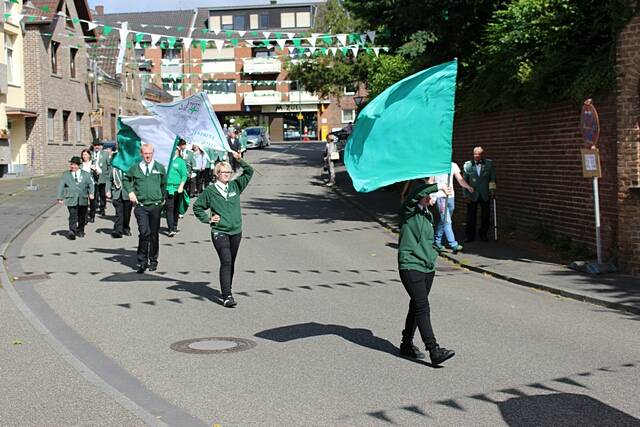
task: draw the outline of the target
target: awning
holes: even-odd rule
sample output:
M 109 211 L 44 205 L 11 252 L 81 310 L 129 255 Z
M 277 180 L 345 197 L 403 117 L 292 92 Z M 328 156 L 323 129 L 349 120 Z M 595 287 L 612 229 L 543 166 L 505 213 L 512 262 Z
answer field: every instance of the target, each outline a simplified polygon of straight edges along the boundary
M 21 108 L 10 107 L 6 107 L 6 114 L 8 118 L 17 118 L 21 117 L 28 118 L 33 118 L 38 117 L 38 115 L 36 111 L 29 110 Z

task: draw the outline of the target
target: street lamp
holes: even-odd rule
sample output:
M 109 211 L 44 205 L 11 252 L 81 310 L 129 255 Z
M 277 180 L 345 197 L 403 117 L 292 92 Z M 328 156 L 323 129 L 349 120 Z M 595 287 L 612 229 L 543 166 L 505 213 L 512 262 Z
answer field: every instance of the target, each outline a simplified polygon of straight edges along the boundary
M 361 96 L 357 95 L 359 96 L 354 96 L 353 99 L 355 103 L 358 110 L 363 103 L 365 99 L 365 97 L 363 96 Z

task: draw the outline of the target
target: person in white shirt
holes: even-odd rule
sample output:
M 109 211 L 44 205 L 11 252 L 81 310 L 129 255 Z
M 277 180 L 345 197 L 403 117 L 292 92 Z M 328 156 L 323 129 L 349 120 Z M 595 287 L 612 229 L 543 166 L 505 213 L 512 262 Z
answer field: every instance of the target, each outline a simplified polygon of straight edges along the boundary
M 95 166 L 92 161 L 92 155 L 91 151 L 87 149 L 83 149 L 81 152 L 81 158 L 82 162 L 80 166 L 80 169 L 88 173 L 91 178 L 93 189 L 92 191 L 95 193 L 95 187 L 94 172 Z M 87 217 L 85 223 L 89 222 L 91 223 L 95 222 L 95 218 L 97 207 L 97 200 L 93 197 L 89 202 L 89 207 L 87 211 Z
M 455 195 L 453 187 L 453 179 L 454 177 L 460 186 L 472 193 L 474 190 L 463 178 L 459 167 L 455 162 L 451 162 L 451 170 L 449 174 L 443 174 L 433 177 L 433 182 L 439 184 L 447 185 L 451 190 L 451 194 L 448 196 L 442 191 L 435 192 L 436 204 L 440 219 L 436 227 L 434 238 L 434 247 L 439 253 L 443 248 L 442 239 L 444 235 L 453 253 L 457 253 L 463 249 L 463 246 L 458 243 L 455 236 L 452 225 L 452 218 L 455 207 Z

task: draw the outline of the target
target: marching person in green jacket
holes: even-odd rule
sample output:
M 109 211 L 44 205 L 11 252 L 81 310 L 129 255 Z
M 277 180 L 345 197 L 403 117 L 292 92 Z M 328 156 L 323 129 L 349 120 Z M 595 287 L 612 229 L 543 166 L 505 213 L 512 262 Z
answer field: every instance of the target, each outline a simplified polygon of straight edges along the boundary
M 58 190 L 58 203 L 62 205 L 63 201 L 69 212 L 69 233 L 66 237 L 71 240 L 75 240 L 76 236 L 81 237 L 85 236 L 84 228 L 86 224 L 89 199 L 94 200 L 94 185 L 91 175 L 87 172 L 80 170 L 81 159 L 75 155 L 70 161 L 69 171 L 64 172 L 61 179 Z
M 473 149 L 473 160 L 465 162 L 463 166 L 463 179 L 473 187 L 474 191 L 470 192 L 464 189 L 465 202 L 467 203 L 466 234 L 467 242 L 475 241 L 476 227 L 477 207 L 480 206 L 481 210 L 481 223 L 478 233 L 481 241 L 489 241 L 487 236 L 490 226 L 490 202 L 494 195 L 496 187 L 496 171 L 492 161 L 484 158 L 484 151 L 482 147 L 478 146 Z
M 193 206 L 194 215 L 202 222 L 210 225 L 213 245 L 220 259 L 219 277 L 223 303 L 224 307 L 235 307 L 236 303 L 232 295 L 232 283 L 234 272 L 235 262 L 242 236 L 242 219 L 240 205 L 240 195 L 249 183 L 253 174 L 253 168 L 242 159 L 239 152 L 231 152 L 234 158 L 242 168 L 242 175 L 230 182 L 233 167 L 227 162 L 221 162 L 216 165 L 214 171 L 217 178 L 215 184 L 206 188 Z
M 167 174 L 166 209 L 166 218 L 168 230 L 168 237 L 174 237 L 178 231 L 177 227 L 179 219 L 179 208 L 181 199 L 183 196 L 184 187 L 188 178 L 188 171 L 186 163 L 181 156 L 180 143 L 179 143 L 169 170 Z
M 113 230 L 111 234 L 113 238 L 122 238 L 122 235 L 131 236 L 130 225 L 131 212 L 133 207 L 128 194 L 123 188 L 124 176 L 124 172 L 117 168 L 113 167 L 111 175 L 112 176 L 111 180 L 107 184 L 106 195 L 108 199 L 111 199 L 116 212 Z
M 399 271 L 401 280 L 410 298 L 409 308 L 402 336 L 402 342 L 400 346 L 400 355 L 417 360 L 425 357 L 413 344 L 413 337 L 417 328 L 426 347 L 430 354 L 430 359 L 434 365 L 438 365 L 455 355 L 454 351 L 443 348 L 438 345 L 432 327 L 430 317 L 430 309 L 428 297 L 434 280 L 436 261 L 438 254 L 433 247 L 434 239 L 433 217 L 428 207 L 434 205 L 436 198 L 429 196 L 439 190 L 449 193 L 448 185 L 422 183 L 413 190 L 403 204 L 400 216 L 400 230 L 398 256 Z
M 165 199 L 166 185 L 166 172 L 164 166 L 153 159 L 154 151 L 154 144 L 142 144 L 141 149 L 141 156 L 143 160 L 139 163 L 134 165 L 126 172 L 123 184 L 131 202 L 135 207 L 134 212 L 138 225 L 139 239 L 137 253 L 137 273 L 143 273 L 147 268 L 151 271 L 157 271 L 159 247 L 159 233 L 162 207 Z

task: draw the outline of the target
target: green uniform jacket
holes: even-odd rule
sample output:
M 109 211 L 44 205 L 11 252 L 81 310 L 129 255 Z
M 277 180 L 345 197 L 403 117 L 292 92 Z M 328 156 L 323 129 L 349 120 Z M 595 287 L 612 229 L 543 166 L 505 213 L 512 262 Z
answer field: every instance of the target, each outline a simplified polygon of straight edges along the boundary
M 141 170 L 139 163 L 134 164 L 124 175 L 124 188 L 128 195 L 131 191 L 136 195 L 139 205 L 144 206 L 154 206 L 162 205 L 165 199 L 166 185 L 166 172 L 164 166 L 155 160 L 152 169 L 148 177 Z
M 105 150 L 100 150 L 100 157 L 96 163 L 96 164 L 101 170 L 101 174 L 97 175 L 96 184 L 107 184 L 111 179 L 111 162 L 110 155 L 109 151 Z M 92 159 L 95 154 L 92 152 Z
M 490 197 L 489 184 L 491 182 L 495 183 L 496 179 L 495 169 L 491 160 L 485 159 L 481 165 L 481 171 L 480 175 L 477 174 L 476 167 L 473 161 L 467 161 L 463 166 L 463 177 L 465 181 L 474 188 L 474 192 L 472 193 L 465 189 L 463 191 L 464 196 L 469 198 L 473 201 L 488 201 Z
M 438 191 L 438 184 L 420 184 L 410 194 L 402 206 L 400 214 L 400 229 L 398 257 L 399 270 L 414 270 L 426 273 L 434 272 L 437 257 L 437 253 L 433 247 L 434 234 L 433 223 L 433 218 L 430 211 L 421 209 L 418 205 L 419 201 L 430 194 Z
M 112 200 L 129 200 L 128 193 L 124 189 L 124 182 L 125 178 L 124 174 L 121 170 L 116 168 L 111 168 L 111 180 L 107 183 L 106 188 L 106 192 L 111 194 Z
M 80 182 L 77 182 L 70 171 L 64 172 L 61 179 L 58 190 L 58 200 L 64 200 L 66 206 L 88 206 L 89 196 L 94 194 L 94 183 L 89 172 L 79 170 L 80 174 Z
M 186 158 L 184 158 L 187 168 L 189 175 L 189 177 L 195 167 L 196 163 L 195 162 L 195 155 L 193 151 L 191 150 L 185 150 L 186 156 Z
M 242 219 L 240 207 L 240 195 L 249 183 L 253 174 L 253 168 L 247 163 L 240 158 L 239 163 L 243 170 L 243 174 L 236 179 L 228 183 L 229 194 L 227 200 L 222 196 L 215 185 L 208 186 L 199 197 L 193 206 L 194 213 L 199 220 L 204 223 L 209 224 L 212 215 L 217 214 L 221 217 L 220 221 L 216 224 L 210 223 L 212 233 L 222 233 L 232 235 L 242 232 Z M 211 209 L 211 215 L 207 211 Z
M 188 177 L 188 171 L 186 163 L 182 158 L 178 157 L 173 159 L 170 169 L 167 174 L 167 193 L 170 195 L 174 195 L 181 183 L 186 183 Z

